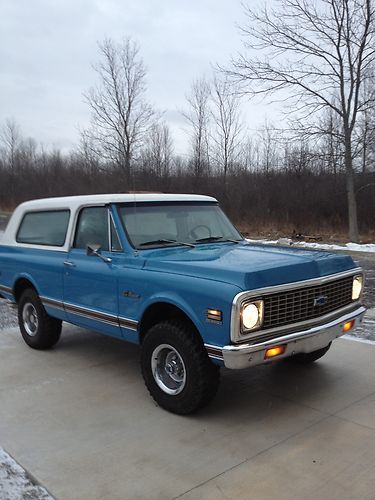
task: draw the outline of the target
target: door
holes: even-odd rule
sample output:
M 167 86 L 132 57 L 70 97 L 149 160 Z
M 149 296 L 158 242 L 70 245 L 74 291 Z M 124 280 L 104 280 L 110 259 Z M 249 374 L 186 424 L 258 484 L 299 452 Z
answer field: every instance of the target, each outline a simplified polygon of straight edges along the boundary
M 64 263 L 64 305 L 67 313 L 68 321 L 86 328 L 90 328 L 117 337 L 121 337 L 121 332 L 118 320 L 118 290 L 117 267 L 115 263 L 118 258 L 118 247 L 116 253 L 112 252 L 114 243 L 111 242 L 111 228 L 112 220 L 109 213 L 109 207 L 103 206 L 99 207 L 88 207 L 81 209 L 78 218 L 73 244 Z M 100 246 L 99 254 L 86 255 L 88 245 Z

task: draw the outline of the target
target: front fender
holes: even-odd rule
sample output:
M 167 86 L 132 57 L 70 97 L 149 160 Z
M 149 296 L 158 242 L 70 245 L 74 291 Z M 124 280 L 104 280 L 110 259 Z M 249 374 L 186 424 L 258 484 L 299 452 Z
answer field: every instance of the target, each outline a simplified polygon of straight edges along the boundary
M 125 276 L 120 278 L 119 282 L 120 292 L 120 315 L 140 322 L 146 310 L 155 303 L 162 302 L 176 306 L 187 315 L 196 327 L 204 342 L 216 345 L 226 345 L 230 340 L 230 323 L 232 303 L 234 296 L 241 291 L 237 286 L 196 277 L 185 276 L 156 271 L 142 270 L 132 270 L 128 269 Z M 222 310 L 223 319 L 221 323 L 213 323 L 208 321 L 206 311 L 211 308 Z M 131 298 L 124 296 L 124 290 L 131 290 Z
M 144 315 L 148 308 L 157 303 L 166 303 L 174 306 L 181 310 L 193 323 L 199 332 L 203 331 L 204 324 L 202 320 L 197 313 L 185 299 L 179 294 L 175 292 L 161 292 L 163 293 L 154 294 L 147 299 L 142 305 L 141 316 L 141 322 Z

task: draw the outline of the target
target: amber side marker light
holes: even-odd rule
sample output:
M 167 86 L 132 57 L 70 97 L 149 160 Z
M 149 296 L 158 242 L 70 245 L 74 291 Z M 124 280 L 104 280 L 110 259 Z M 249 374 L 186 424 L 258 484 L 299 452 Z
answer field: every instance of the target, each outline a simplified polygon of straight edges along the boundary
M 218 322 L 222 322 L 222 312 L 221 310 L 213 309 L 207 309 L 206 314 L 207 319 L 211 321 Z
M 355 322 L 356 321 L 352 320 L 347 322 L 343 325 L 343 332 L 346 332 L 352 329 L 354 325 Z
M 267 359 L 278 356 L 284 353 L 286 348 L 286 344 L 284 345 L 277 346 L 267 349 L 265 352 L 265 359 Z

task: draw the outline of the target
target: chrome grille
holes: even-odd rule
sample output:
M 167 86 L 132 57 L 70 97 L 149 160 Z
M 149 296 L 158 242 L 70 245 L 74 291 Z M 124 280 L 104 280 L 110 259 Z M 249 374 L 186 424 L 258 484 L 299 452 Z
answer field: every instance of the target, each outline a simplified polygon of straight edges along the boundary
M 264 318 L 262 330 L 279 327 L 312 319 L 318 318 L 348 305 L 352 304 L 352 287 L 353 277 L 349 276 L 344 278 L 321 285 L 306 287 L 278 293 L 262 297 L 264 301 Z

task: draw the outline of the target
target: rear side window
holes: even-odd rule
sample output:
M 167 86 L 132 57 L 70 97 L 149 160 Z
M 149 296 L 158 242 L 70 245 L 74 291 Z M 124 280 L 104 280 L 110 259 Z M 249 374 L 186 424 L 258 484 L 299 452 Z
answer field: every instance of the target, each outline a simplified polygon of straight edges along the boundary
M 53 246 L 64 246 L 70 215 L 70 210 L 59 210 L 57 211 L 52 211 L 34 212 L 26 213 L 22 220 L 21 224 L 18 231 L 16 241 L 19 243 Z

